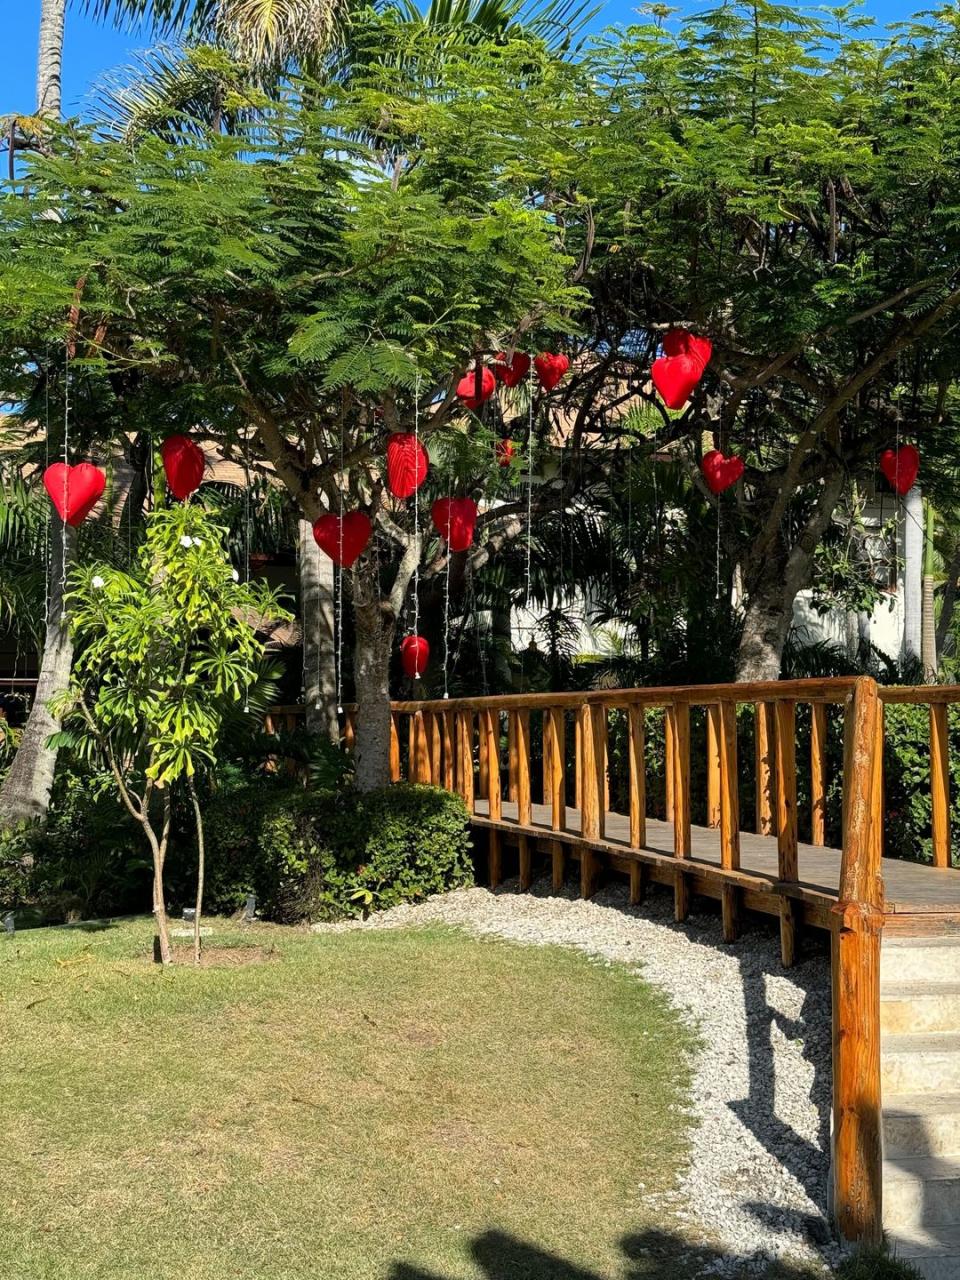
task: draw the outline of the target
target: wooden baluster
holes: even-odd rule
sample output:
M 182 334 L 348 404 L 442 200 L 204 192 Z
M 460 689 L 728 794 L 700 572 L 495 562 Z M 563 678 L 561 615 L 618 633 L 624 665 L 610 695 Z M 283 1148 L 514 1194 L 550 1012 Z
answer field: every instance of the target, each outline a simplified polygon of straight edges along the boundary
M 408 717 L 407 768 L 407 782 L 418 782 L 416 767 L 416 715 L 411 713 Z
M 690 786 L 690 705 L 684 702 L 675 702 L 672 707 L 673 738 L 673 804 L 674 826 L 674 856 L 681 864 L 690 858 L 692 848 Z M 681 865 L 677 865 L 675 877 L 675 919 L 679 922 L 686 919 L 690 908 L 689 881 Z
M 440 713 L 431 713 L 429 726 L 429 745 L 431 781 L 435 786 L 442 786 L 442 721 Z
M 882 1238 L 880 990 L 880 961 L 883 906 L 874 896 L 883 872 L 876 830 L 876 751 L 882 710 L 874 680 L 861 676 L 847 700 L 844 726 L 843 849 L 839 894 L 832 937 L 833 1084 L 833 1197 L 835 1218 L 841 1235 L 850 1241 L 876 1245 Z
M 391 713 L 389 756 L 390 780 L 394 783 L 398 782 L 401 777 L 400 743 L 398 725 L 398 713 Z
M 712 704 L 706 708 L 707 718 L 707 813 L 706 817 L 707 827 L 718 828 L 721 821 L 721 763 L 720 756 L 721 718 L 722 710 L 720 704 Z
M 931 773 L 932 828 L 933 863 L 936 867 L 945 868 L 950 866 L 949 762 L 947 705 L 943 703 L 933 703 L 929 709 Z
M 826 814 L 826 786 L 825 782 L 827 735 L 826 705 L 822 703 L 814 703 L 811 708 L 811 842 L 817 846 L 825 846 Z
M 355 710 L 348 708 L 345 713 L 344 738 L 344 749 L 348 752 L 355 750 L 356 734 L 356 729 Z
M 876 870 L 875 891 L 873 900 L 883 908 L 885 904 L 885 891 L 882 867 L 884 840 L 885 789 L 884 772 L 884 705 L 880 700 L 876 720 L 876 738 L 873 762 L 874 766 L 872 792 L 874 849 L 873 854 Z
M 530 768 L 530 713 L 526 710 L 518 710 L 514 716 L 514 749 L 516 761 L 515 792 L 519 825 L 527 827 L 532 826 L 532 814 Z M 519 886 L 521 891 L 527 891 L 533 882 L 532 857 L 529 838 L 526 834 L 521 834 L 518 839 L 519 865 Z
M 413 743 L 412 748 L 413 752 L 410 773 L 411 781 L 418 783 L 429 783 L 431 779 L 431 772 L 429 748 L 428 727 L 427 721 L 431 714 L 417 710 L 411 718 Z
M 277 733 L 275 722 L 272 713 L 268 712 L 264 718 L 264 732 L 269 735 L 273 736 Z M 265 773 L 273 774 L 277 772 L 277 756 L 270 755 L 265 758 L 264 769 Z
M 452 792 L 455 788 L 455 762 L 456 758 L 455 743 L 455 713 L 445 710 L 442 714 L 442 729 L 443 787 L 448 791 Z
M 596 712 L 601 709 L 592 707 L 589 703 L 584 703 L 579 710 L 579 732 L 578 736 L 581 803 L 580 813 L 582 842 L 580 850 L 581 864 L 581 896 L 587 898 L 594 892 L 596 877 L 596 855 L 591 844 L 600 840 L 602 832 L 602 786 L 598 753 L 601 743 L 601 733 Z
M 675 749 L 674 716 L 672 707 L 666 707 L 664 713 L 665 755 L 665 820 L 669 823 L 674 822 L 674 787 L 675 765 Z
M 517 753 L 517 721 L 518 711 L 510 710 L 507 715 L 508 759 L 507 801 L 517 803 L 517 774 L 518 770 Z
M 726 870 L 739 870 L 740 862 L 739 784 L 737 758 L 737 704 L 725 702 L 718 706 L 718 780 L 720 813 L 721 867 Z M 721 889 L 722 922 L 724 941 L 734 942 L 740 934 L 740 891 L 734 883 L 723 882 Z
M 473 732 L 474 718 L 472 712 L 462 711 L 456 714 L 457 730 L 457 768 L 458 790 L 465 803 L 468 813 L 474 814 L 474 775 L 473 752 Z
M 566 822 L 565 783 L 565 718 L 562 708 L 550 708 L 544 711 L 543 725 L 544 747 L 544 803 L 550 805 L 552 830 L 556 832 L 565 830 Z M 551 845 L 553 891 L 562 890 L 565 879 L 565 853 L 563 843 L 554 840 Z
M 795 758 L 796 708 L 794 700 L 780 699 L 775 704 L 776 811 L 777 817 L 778 874 L 781 884 L 795 884 L 799 879 L 797 814 L 796 803 L 796 762 Z M 795 963 L 799 917 L 796 900 L 784 894 L 781 887 L 780 906 L 781 962 L 788 968 Z
M 482 715 L 481 711 L 478 750 L 479 769 L 478 786 L 478 794 L 480 799 L 489 799 L 489 767 L 486 736 L 483 730 Z
M 480 712 L 481 728 L 481 735 L 485 737 L 488 768 L 488 802 L 489 816 L 492 822 L 501 822 L 502 816 L 500 767 L 500 716 L 498 711 L 486 709 Z M 491 827 L 489 831 L 489 878 L 491 887 L 496 888 L 502 880 L 502 858 L 501 837 L 498 829 Z
M 769 836 L 774 833 L 775 786 L 775 769 L 774 754 L 775 730 L 774 707 L 769 703 L 756 703 L 755 708 L 756 813 L 756 829 L 758 834 Z
M 644 847 L 646 843 L 645 717 L 644 708 L 638 705 L 631 705 L 627 709 L 630 806 L 630 845 L 634 850 Z M 636 905 L 643 901 L 647 868 L 645 864 L 637 860 L 630 863 L 630 903 Z
M 606 824 L 605 820 L 610 808 L 609 749 L 609 723 L 607 709 L 602 707 L 598 727 L 599 736 L 598 749 L 598 760 L 601 770 L 602 798 L 601 811 L 602 817 L 601 821 L 603 831 Z
M 582 748 L 581 744 L 582 722 L 581 708 L 575 718 L 574 770 L 575 774 L 575 809 L 582 813 Z

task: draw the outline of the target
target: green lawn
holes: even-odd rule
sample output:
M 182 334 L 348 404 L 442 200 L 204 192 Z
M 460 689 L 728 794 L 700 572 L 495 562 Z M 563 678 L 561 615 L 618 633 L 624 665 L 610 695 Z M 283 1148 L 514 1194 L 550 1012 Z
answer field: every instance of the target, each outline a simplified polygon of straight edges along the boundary
M 3 1157 L 0 1163 L 0 1256 L 14 1280 L 155 1280 L 184 1276 L 191 1280 L 401 1277 L 544 1277 L 619 1276 L 627 1269 L 621 1239 L 650 1232 L 669 1255 L 671 1226 L 650 1200 L 671 1183 L 684 1151 L 684 1124 L 676 1109 L 687 1087 L 686 1034 L 661 996 L 624 972 L 564 950 L 523 948 L 440 929 L 324 935 L 262 927 L 243 931 L 219 921 L 207 952 L 230 943 L 265 949 L 256 963 L 163 972 L 149 963 L 150 923 L 139 920 L 88 932 L 79 928 L 25 932 L 0 940 L 0 1079 L 3 1083 Z

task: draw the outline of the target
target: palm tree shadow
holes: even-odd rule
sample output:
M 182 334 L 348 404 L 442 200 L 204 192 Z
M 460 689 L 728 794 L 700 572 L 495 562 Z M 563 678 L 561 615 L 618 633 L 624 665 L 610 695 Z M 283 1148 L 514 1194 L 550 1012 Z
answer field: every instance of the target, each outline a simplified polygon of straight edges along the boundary
M 764 1277 L 768 1280 L 809 1280 L 810 1272 L 785 1263 L 771 1264 L 765 1254 L 740 1254 L 693 1246 L 681 1236 L 667 1231 L 652 1229 L 623 1237 L 619 1243 L 624 1257 L 624 1268 L 618 1267 L 616 1277 L 586 1269 L 532 1243 L 500 1230 L 489 1230 L 475 1237 L 470 1246 L 470 1255 L 478 1274 L 489 1280 L 692 1280 L 700 1276 L 721 1276 L 731 1280 Z M 447 1275 L 406 1262 L 397 1262 L 389 1272 L 389 1280 L 461 1280 L 465 1272 Z

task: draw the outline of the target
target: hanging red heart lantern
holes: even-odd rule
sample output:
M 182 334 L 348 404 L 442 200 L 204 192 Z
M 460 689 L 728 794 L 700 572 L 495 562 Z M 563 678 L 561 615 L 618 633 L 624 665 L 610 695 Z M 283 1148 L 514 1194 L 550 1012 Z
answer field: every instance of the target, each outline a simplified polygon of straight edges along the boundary
M 682 355 L 661 357 L 654 362 L 651 369 L 651 376 L 653 383 L 667 407 L 673 410 L 682 409 L 702 377 L 703 368 L 695 358 L 687 353 Z
M 468 409 L 475 410 L 493 395 L 496 388 L 496 382 L 493 372 L 485 366 L 481 369 L 480 378 L 480 395 L 477 394 L 477 375 L 476 370 L 472 370 L 457 383 L 456 394 Z
M 408 432 L 393 433 L 388 439 L 386 450 L 387 478 L 390 491 L 396 498 L 405 499 L 413 495 L 426 478 L 429 467 L 429 457 L 427 451 L 414 433 Z
M 534 358 L 534 364 L 537 376 L 542 388 L 547 392 L 551 391 L 561 380 L 567 372 L 570 366 L 569 358 L 565 354 L 542 353 Z
M 495 447 L 495 456 L 500 467 L 508 467 L 515 452 L 513 442 L 509 439 L 497 439 Z
M 736 483 L 744 472 L 744 461 L 738 456 L 725 457 L 720 450 L 713 450 L 705 454 L 701 463 L 701 469 L 706 485 L 714 495 L 718 495 Z
M 401 666 L 406 677 L 413 679 L 419 679 L 426 669 L 429 659 L 430 647 L 426 639 L 418 635 L 410 634 L 403 639 L 400 646 Z
M 477 504 L 471 498 L 444 498 L 434 502 L 431 512 L 433 523 L 441 537 L 448 542 L 450 552 L 460 552 L 466 550 L 472 543 L 478 512 Z
M 519 384 L 529 371 L 531 360 L 528 354 L 516 351 L 512 359 L 508 365 L 506 352 L 499 352 L 494 359 L 494 371 L 497 379 L 508 388 L 513 388 Z
M 71 527 L 78 527 L 90 513 L 103 493 L 106 479 L 104 472 L 89 463 L 82 463 L 72 466 L 65 463 L 56 463 L 46 468 L 43 475 L 43 482 L 50 498 L 61 519 Z
M 898 495 L 903 496 L 911 489 L 915 482 L 919 471 L 920 457 L 918 450 L 911 443 L 895 449 L 887 449 L 880 456 L 879 467 L 888 482 Z
M 168 486 L 177 500 L 183 501 L 199 488 L 203 478 L 205 467 L 205 457 L 201 448 L 185 435 L 176 434 L 164 440 L 160 451 Z
M 363 512 L 356 511 L 346 514 L 343 518 L 331 513 L 320 517 L 313 525 L 313 535 L 319 547 L 337 564 L 350 569 L 368 545 L 372 532 L 372 524 L 369 517 Z
M 682 355 L 691 356 L 700 366 L 704 370 L 712 357 L 712 341 L 708 338 L 698 336 L 683 328 L 675 328 L 668 331 L 663 340 L 663 350 L 666 357 L 674 357 Z

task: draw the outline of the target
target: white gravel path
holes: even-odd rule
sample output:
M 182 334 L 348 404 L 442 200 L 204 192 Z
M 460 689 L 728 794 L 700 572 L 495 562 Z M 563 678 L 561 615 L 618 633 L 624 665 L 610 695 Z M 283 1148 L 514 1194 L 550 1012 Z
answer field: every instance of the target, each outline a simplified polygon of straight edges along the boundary
M 693 914 L 683 927 L 673 924 L 671 895 L 654 891 L 640 908 L 629 907 L 625 887 L 610 886 L 588 901 L 572 896 L 553 896 L 543 882 L 524 895 L 510 882 L 494 893 L 482 888 L 464 889 L 380 914 L 364 924 L 314 926 L 319 929 L 403 927 L 440 921 L 527 944 L 564 944 L 638 969 L 644 978 L 660 987 L 698 1029 L 703 1043 L 696 1060 L 691 1164 L 662 1208 L 691 1241 L 713 1246 L 730 1256 L 698 1274 L 733 1275 L 764 1271 L 777 1258 L 814 1266 L 833 1265 L 841 1257 L 826 1224 L 831 1047 L 829 961 L 825 953 L 813 955 L 788 972 L 781 970 L 777 935 L 751 919 L 735 947 L 722 944 L 719 913 Z

